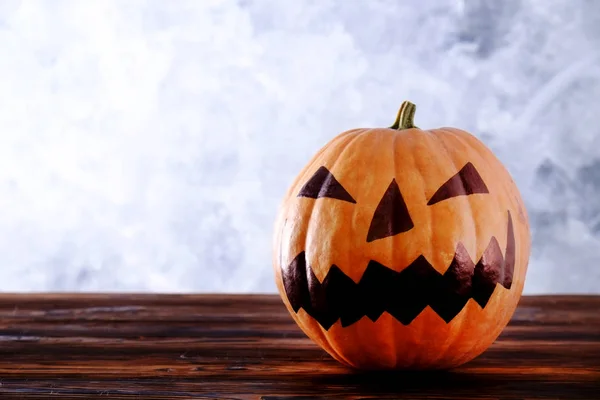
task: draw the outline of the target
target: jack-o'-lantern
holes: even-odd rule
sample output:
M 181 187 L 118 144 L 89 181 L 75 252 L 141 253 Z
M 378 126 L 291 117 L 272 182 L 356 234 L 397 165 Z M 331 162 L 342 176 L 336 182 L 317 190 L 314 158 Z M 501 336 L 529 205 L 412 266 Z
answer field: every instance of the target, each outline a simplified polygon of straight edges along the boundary
M 445 369 L 460 365 L 479 355 L 492 344 L 510 320 L 522 293 L 530 252 L 530 232 L 527 214 L 518 189 L 506 169 L 489 148 L 474 136 L 457 128 L 423 130 L 413 126 L 414 104 L 404 101 L 393 126 L 389 128 L 355 129 L 341 133 L 322 148 L 298 175 L 285 196 L 276 221 L 273 256 L 276 283 L 283 302 L 300 328 L 335 359 L 354 368 L 367 369 Z

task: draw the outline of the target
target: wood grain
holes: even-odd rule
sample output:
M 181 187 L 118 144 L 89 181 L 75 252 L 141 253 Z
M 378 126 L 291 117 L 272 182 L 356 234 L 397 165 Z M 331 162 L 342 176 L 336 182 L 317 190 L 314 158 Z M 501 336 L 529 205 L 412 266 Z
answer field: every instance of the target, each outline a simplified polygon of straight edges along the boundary
M 105 294 L 0 294 L 0 399 L 31 399 L 56 398 L 65 399 L 260 399 L 264 400 L 341 399 L 600 399 L 600 296 L 572 296 L 524 297 L 514 317 L 499 339 L 484 355 L 454 371 L 431 373 L 360 373 L 343 367 L 312 343 L 295 325 L 277 296 L 265 295 L 147 295 Z

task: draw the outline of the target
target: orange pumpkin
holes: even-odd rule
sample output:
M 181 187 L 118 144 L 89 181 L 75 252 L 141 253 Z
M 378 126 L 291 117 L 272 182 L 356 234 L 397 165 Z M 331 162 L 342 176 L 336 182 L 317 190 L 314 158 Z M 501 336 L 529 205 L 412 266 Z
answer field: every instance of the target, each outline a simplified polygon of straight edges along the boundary
M 414 104 L 404 101 L 393 126 L 389 128 L 355 129 L 341 133 L 322 148 L 298 175 L 285 196 L 275 227 L 273 258 L 276 283 L 283 302 L 298 325 L 310 338 L 341 363 L 360 369 L 446 369 L 465 363 L 485 351 L 509 322 L 522 293 L 530 252 L 530 230 L 525 208 L 518 189 L 503 165 L 482 142 L 467 132 L 454 128 L 423 130 L 413 126 Z

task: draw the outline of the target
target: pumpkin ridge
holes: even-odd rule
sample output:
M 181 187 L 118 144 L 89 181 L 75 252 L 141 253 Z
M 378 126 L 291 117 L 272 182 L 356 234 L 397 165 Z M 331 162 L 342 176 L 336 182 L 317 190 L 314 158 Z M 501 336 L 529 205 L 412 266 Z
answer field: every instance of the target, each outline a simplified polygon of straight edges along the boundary
M 398 361 L 398 344 L 394 339 L 397 334 L 397 328 L 395 324 L 389 324 L 393 334 L 389 336 L 387 341 L 391 344 L 393 351 L 392 353 L 394 357 L 394 366 Z M 398 176 L 398 160 L 396 156 L 397 152 L 397 143 L 399 139 L 400 135 L 396 133 L 392 139 L 392 159 L 394 176 Z M 392 241 L 388 241 L 389 251 L 393 260 L 395 260 L 396 252 L 396 247 Z M 416 112 L 416 105 L 415 110 Z M 413 117 L 414 119 L 414 112 Z
M 338 153 L 337 157 L 333 160 L 329 169 L 333 170 L 336 164 L 341 160 L 352 144 L 356 142 L 359 137 L 366 132 L 363 130 L 360 130 L 353 132 L 353 136 L 346 142 L 342 150 Z M 329 336 L 324 334 L 321 330 L 318 334 L 327 345 L 335 354 L 338 357 L 351 365 L 351 362 L 344 357 L 342 353 Z M 314 201 L 310 207 L 310 211 L 308 215 L 308 219 L 306 222 L 306 235 L 310 232 L 311 225 L 314 224 L 315 219 L 314 216 L 314 209 L 316 205 Z M 312 269 L 306 262 L 304 268 L 310 271 L 311 282 L 319 282 Z M 285 279 L 286 275 L 282 273 L 282 279 L 285 287 L 286 286 Z M 306 248 L 306 236 L 303 238 L 304 248 Z M 306 299 L 304 292 L 301 298 Z M 307 309 L 303 306 L 302 308 L 308 313 Z M 313 166 L 316 161 L 318 160 L 313 160 Z M 323 324 L 319 323 L 322 328 Z M 280 268 L 284 268 L 282 264 Z M 300 253 L 305 255 L 305 252 Z
M 452 132 L 444 128 L 433 130 L 434 136 L 442 149 L 443 149 L 451 165 L 453 165 L 453 171 L 459 171 L 459 166 L 453 157 L 453 153 L 444 140 L 440 133 L 453 136 Z M 468 203 L 468 208 L 469 214 L 468 218 L 463 218 L 462 221 L 471 221 L 471 226 L 475 239 L 475 249 L 479 248 L 478 232 L 477 225 L 475 221 L 473 209 L 471 203 Z M 464 185 L 462 178 L 459 182 L 459 184 Z M 443 187 L 447 182 L 441 185 Z M 462 189 L 466 191 L 464 187 Z
M 355 140 L 355 138 L 365 129 L 357 128 L 345 132 L 332 139 L 313 156 L 311 162 L 304 167 L 298 175 L 295 180 L 286 192 L 286 198 L 296 197 L 295 195 L 299 188 L 300 182 L 304 181 L 309 172 L 314 164 L 320 162 L 329 146 L 338 146 L 343 143 L 344 147 Z M 315 334 L 323 341 L 326 348 L 333 353 L 344 362 L 349 363 L 332 345 L 329 339 L 322 330 L 314 330 Z M 310 328 L 308 324 L 300 318 L 296 318 L 296 322 L 301 329 L 305 331 Z M 285 204 L 283 204 L 279 212 L 282 217 L 286 214 Z M 280 257 L 279 266 L 275 266 L 283 272 L 283 263 Z M 308 206 L 311 208 L 309 215 L 311 215 L 315 206 L 315 202 Z M 282 237 L 278 238 L 280 246 L 283 246 Z M 279 279 L 284 285 L 283 275 Z M 281 248 L 279 248 L 280 256 L 283 254 Z M 304 239 L 303 247 L 305 247 L 305 237 Z M 287 224 L 287 218 L 285 220 Z
M 454 139 L 470 149 L 475 149 L 473 156 L 477 157 L 481 163 L 478 165 L 484 164 L 488 169 L 495 170 L 499 166 L 488 158 L 482 155 L 481 151 L 490 152 L 490 150 L 486 148 L 483 142 L 474 136 L 468 140 L 463 136 L 467 132 L 453 128 L 445 128 L 442 130 Z M 490 196 L 488 200 L 494 202 L 499 207 L 498 196 Z M 502 185 L 502 192 L 505 193 L 507 189 L 505 185 Z M 497 193 L 497 190 L 493 191 Z

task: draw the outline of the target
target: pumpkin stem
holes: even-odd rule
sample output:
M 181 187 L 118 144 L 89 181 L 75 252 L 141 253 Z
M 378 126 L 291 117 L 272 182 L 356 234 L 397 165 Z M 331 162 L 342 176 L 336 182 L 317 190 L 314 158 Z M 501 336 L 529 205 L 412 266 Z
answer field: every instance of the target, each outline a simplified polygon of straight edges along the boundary
M 417 128 L 414 124 L 414 117 L 416 110 L 416 105 L 408 101 L 404 101 L 401 105 L 394 123 L 390 128 L 400 130 L 406 129 Z

